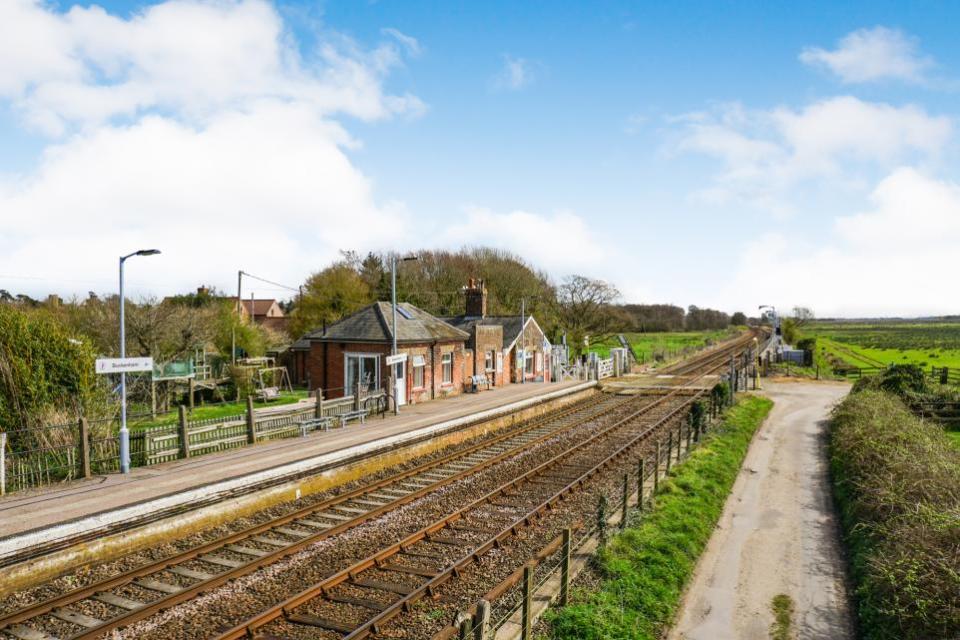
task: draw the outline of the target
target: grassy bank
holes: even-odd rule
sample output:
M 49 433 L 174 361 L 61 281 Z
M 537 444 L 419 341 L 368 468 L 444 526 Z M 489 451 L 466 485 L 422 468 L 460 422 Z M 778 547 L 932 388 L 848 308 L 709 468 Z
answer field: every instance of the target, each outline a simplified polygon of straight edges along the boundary
M 623 334 L 638 360 L 645 362 L 669 361 L 677 358 L 686 350 L 695 350 L 724 340 L 736 334 L 736 329 L 680 332 L 628 333 Z M 602 357 L 609 357 L 609 348 L 621 346 L 616 337 L 612 337 L 602 342 L 591 343 L 589 350 L 597 352 Z
M 831 435 L 831 466 L 835 495 L 840 508 L 845 543 L 849 551 L 859 625 L 862 637 L 868 640 L 932 640 L 960 638 L 960 452 L 938 424 L 916 418 L 895 395 L 872 389 L 852 394 L 835 410 Z
M 189 415 L 189 419 L 196 420 L 228 417 L 244 413 L 247 407 L 246 401 L 213 404 L 204 406 L 197 405 Z M 292 404 L 309 396 L 305 390 L 295 390 L 291 392 L 282 391 L 280 397 L 267 401 L 255 400 L 254 405 L 255 409 Z M 177 424 L 179 418 L 176 410 L 160 416 L 154 421 L 149 418 L 130 419 L 130 429 L 137 429 L 163 425 Z
M 765 398 L 747 397 L 730 410 L 723 421 L 673 474 L 661 487 L 653 508 L 635 524 L 614 538 L 597 560 L 604 580 L 597 591 L 577 594 L 577 603 L 555 613 L 550 618 L 551 637 L 559 639 L 657 639 L 665 627 L 672 622 L 684 588 L 715 527 L 753 436 L 773 405 Z

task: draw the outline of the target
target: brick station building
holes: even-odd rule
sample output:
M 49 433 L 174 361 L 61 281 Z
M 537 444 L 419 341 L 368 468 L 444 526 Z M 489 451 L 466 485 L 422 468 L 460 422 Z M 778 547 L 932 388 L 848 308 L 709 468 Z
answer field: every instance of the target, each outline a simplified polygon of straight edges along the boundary
M 397 324 L 397 353 L 407 356 L 405 362 L 393 365 L 400 380 L 400 404 L 416 403 L 461 394 L 472 376 L 485 377 L 493 388 L 525 381 L 550 382 L 550 344 L 533 316 L 487 316 L 487 292 L 482 280 L 472 280 L 464 290 L 466 295 L 465 314 L 456 317 L 438 318 L 409 303 L 398 303 Z M 376 302 L 325 328 L 307 334 L 291 346 L 293 378 L 308 381 L 311 390 L 322 388 L 327 399 L 352 395 L 358 384 L 366 384 L 369 391 L 388 388 L 390 371 L 385 359 L 391 354 L 393 325 L 392 306 L 385 302 Z
M 388 385 L 390 368 L 385 361 L 391 353 L 393 334 L 392 306 L 385 302 L 376 302 L 325 328 L 306 335 L 297 343 L 310 345 L 304 363 L 312 389 L 323 388 L 325 397 L 333 399 L 353 394 L 358 384 L 368 384 L 368 390 L 385 389 Z M 463 391 L 463 372 L 468 369 L 466 358 L 470 357 L 465 348 L 469 334 L 408 303 L 399 303 L 397 317 L 397 353 L 407 355 L 407 361 L 394 365 L 401 381 L 399 400 L 401 404 L 414 403 L 458 394 Z

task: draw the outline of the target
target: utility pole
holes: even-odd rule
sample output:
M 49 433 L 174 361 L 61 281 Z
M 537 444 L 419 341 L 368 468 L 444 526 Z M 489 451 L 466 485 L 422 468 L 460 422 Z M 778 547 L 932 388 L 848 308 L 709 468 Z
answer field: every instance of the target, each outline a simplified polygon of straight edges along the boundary
M 237 322 L 239 322 L 242 317 L 241 306 L 241 288 L 243 271 L 239 269 L 238 274 L 237 303 L 236 307 L 237 315 Z M 231 346 L 231 364 L 236 365 L 236 324 L 232 327 Z

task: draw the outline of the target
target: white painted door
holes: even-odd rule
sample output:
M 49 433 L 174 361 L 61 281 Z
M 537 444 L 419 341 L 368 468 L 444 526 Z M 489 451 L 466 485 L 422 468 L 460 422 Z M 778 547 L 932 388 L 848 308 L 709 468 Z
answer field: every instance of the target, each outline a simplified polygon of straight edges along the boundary
M 400 407 L 406 404 L 406 383 L 405 368 L 406 362 L 400 362 L 395 364 L 395 370 L 397 390 L 397 403 Z

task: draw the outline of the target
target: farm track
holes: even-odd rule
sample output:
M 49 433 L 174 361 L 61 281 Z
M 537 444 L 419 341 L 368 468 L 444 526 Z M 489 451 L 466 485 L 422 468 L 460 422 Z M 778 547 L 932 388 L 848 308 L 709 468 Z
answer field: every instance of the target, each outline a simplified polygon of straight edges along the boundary
M 68 592 L 0 619 L 0 637 L 36 640 L 43 638 L 95 638 L 206 594 L 203 599 L 246 579 L 253 591 L 258 570 L 285 571 L 315 550 L 327 549 L 328 559 L 311 568 L 323 578 L 303 576 L 264 593 L 256 603 L 234 610 L 230 605 L 186 632 L 187 620 L 168 610 L 168 621 L 151 626 L 133 625 L 130 637 L 205 638 L 224 629 L 229 621 L 246 618 L 250 606 L 262 612 L 220 638 L 252 637 L 262 627 L 284 627 L 296 626 L 275 637 L 363 637 L 508 539 L 583 486 L 612 462 L 646 441 L 656 429 L 684 414 L 693 397 L 685 390 L 658 397 L 636 396 L 624 400 L 603 395 L 511 429 L 505 434 L 267 522 L 83 588 Z M 393 541 L 406 534 L 401 543 L 371 542 L 339 555 L 331 547 L 332 537 L 349 532 L 377 538 L 373 531 L 354 531 L 372 519 L 391 516 L 415 518 L 386 536 Z M 733 350 L 748 345 L 741 341 L 672 368 L 677 374 L 724 368 Z M 304 602 L 315 608 L 318 593 L 328 615 L 289 613 Z M 280 605 L 265 606 L 299 590 L 301 583 L 311 587 Z M 468 506 L 450 512 L 445 496 Z M 473 483 L 473 491 L 457 496 L 457 485 Z M 410 524 L 434 523 L 409 534 Z M 479 491 L 484 497 L 470 501 Z

